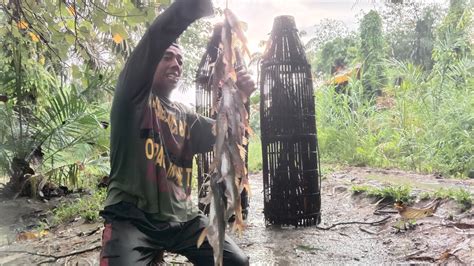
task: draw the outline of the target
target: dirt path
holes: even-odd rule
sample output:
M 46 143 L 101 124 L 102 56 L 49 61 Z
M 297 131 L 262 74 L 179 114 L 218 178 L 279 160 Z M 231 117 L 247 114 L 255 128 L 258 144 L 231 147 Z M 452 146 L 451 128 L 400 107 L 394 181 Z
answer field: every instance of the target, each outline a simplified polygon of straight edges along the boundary
M 318 226 L 326 227 L 339 222 L 372 222 L 388 217 L 387 222 L 379 226 L 353 224 L 337 226 L 329 230 L 322 230 L 314 227 L 296 228 L 265 227 L 263 215 L 263 187 L 261 174 L 251 175 L 252 192 L 251 209 L 248 220 L 248 227 L 241 238 L 233 237 L 236 241 L 250 257 L 251 265 L 261 265 L 342 264 L 384 264 L 418 262 L 427 262 L 474 265 L 474 228 L 459 229 L 449 225 L 460 221 L 467 226 L 474 226 L 474 215 L 472 210 L 459 215 L 459 209 L 454 202 L 448 202 L 441 205 L 435 216 L 418 220 L 413 230 L 401 231 L 393 228 L 398 219 L 398 214 L 390 213 L 383 215 L 375 215 L 374 210 L 381 207 L 372 200 L 359 196 L 352 196 L 349 190 L 352 184 L 368 184 L 379 185 L 386 182 L 410 182 L 410 186 L 416 186 L 418 191 L 432 190 L 441 187 L 462 187 L 472 192 L 474 188 L 472 180 L 465 181 L 437 179 L 433 176 L 412 174 L 400 171 L 363 168 L 346 168 L 328 175 L 322 182 L 322 223 Z M 57 229 L 41 239 L 18 241 L 8 244 L 0 242 L 0 265 L 36 264 L 41 262 L 50 261 L 46 264 L 89 265 L 97 265 L 102 224 L 86 224 L 79 220 Z M 21 208 L 21 202 L 16 205 L 8 201 L 0 202 L 2 217 L 6 208 L 10 208 L 9 217 L 0 218 L 0 233 L 4 233 L 7 224 L 13 225 L 22 216 L 14 215 L 13 209 Z M 186 262 L 185 257 L 167 254 L 165 260 L 169 263 L 181 264 Z M 52 254 L 58 258 L 48 257 L 7 251 L 26 251 L 43 254 Z M 78 255 L 59 258 L 62 255 L 84 250 L 88 251 Z M 384 210 L 393 211 L 393 207 L 387 206 Z M 444 220 L 449 216 L 453 217 L 453 221 Z

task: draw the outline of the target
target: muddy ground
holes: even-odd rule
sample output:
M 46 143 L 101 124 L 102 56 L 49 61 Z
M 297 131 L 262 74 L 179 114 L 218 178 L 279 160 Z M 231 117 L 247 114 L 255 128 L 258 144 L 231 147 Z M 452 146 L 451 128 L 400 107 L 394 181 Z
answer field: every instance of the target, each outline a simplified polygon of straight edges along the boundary
M 361 264 L 365 265 L 423 263 L 474 265 L 474 214 L 472 209 L 462 212 L 459 205 L 453 201 L 443 201 L 434 216 L 417 220 L 415 225 L 407 230 L 400 230 L 394 227 L 400 224 L 400 217 L 391 204 L 378 203 L 374 200 L 361 195 L 353 195 L 349 189 L 356 184 L 366 184 L 381 186 L 388 183 L 397 184 L 410 184 L 415 193 L 434 191 L 440 188 L 463 188 L 474 194 L 474 180 L 461 180 L 445 179 L 431 175 L 423 175 L 394 170 L 348 167 L 325 175 L 322 181 L 322 222 L 318 227 L 298 228 L 288 227 L 266 226 L 263 214 L 263 187 L 261 173 L 251 175 L 252 192 L 251 209 L 248 219 L 248 227 L 241 238 L 233 237 L 236 241 L 250 257 L 251 264 L 255 265 L 350 264 Z M 0 265 L 29 265 L 33 264 L 70 265 L 98 265 L 98 255 L 100 251 L 100 240 L 102 227 L 101 223 L 89 224 L 79 219 L 68 224 L 52 229 L 37 239 L 37 235 L 28 240 L 28 235 L 18 233 L 36 225 L 43 219 L 48 219 L 48 209 L 56 205 L 59 200 L 54 200 L 46 203 L 22 198 L 14 200 L 0 200 Z M 168 252 L 165 256 L 165 261 L 170 264 L 186 264 L 186 258 Z M 362 224 L 385 220 L 378 225 Z M 419 202 L 414 205 L 420 207 L 429 202 Z M 336 224 L 332 229 L 324 230 Z

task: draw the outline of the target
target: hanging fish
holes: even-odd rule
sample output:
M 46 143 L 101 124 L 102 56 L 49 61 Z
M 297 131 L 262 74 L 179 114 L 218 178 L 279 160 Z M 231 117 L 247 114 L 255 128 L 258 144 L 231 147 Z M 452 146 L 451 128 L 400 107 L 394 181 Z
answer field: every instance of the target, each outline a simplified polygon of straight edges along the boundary
M 227 8 L 224 12 L 225 19 L 222 29 L 218 55 L 213 65 L 213 70 L 211 87 L 214 95 L 212 108 L 216 115 L 216 121 L 213 130 L 216 136 L 216 141 L 214 147 L 214 159 L 210 171 L 210 192 L 202 202 L 210 204 L 209 223 L 208 227 L 204 229 L 198 240 L 198 247 L 203 243 L 206 237 L 213 248 L 215 265 L 222 265 L 225 230 L 229 217 L 235 213 L 235 219 L 232 230 L 241 233 L 245 227 L 242 215 L 241 199 L 240 195 L 244 187 L 248 187 L 247 171 L 245 163 L 245 146 L 248 141 L 245 136 L 251 131 L 248 122 L 248 114 L 244 104 L 246 100 L 236 85 L 237 77 L 235 66 L 240 55 L 240 51 L 250 54 L 246 45 L 247 41 L 237 17 Z

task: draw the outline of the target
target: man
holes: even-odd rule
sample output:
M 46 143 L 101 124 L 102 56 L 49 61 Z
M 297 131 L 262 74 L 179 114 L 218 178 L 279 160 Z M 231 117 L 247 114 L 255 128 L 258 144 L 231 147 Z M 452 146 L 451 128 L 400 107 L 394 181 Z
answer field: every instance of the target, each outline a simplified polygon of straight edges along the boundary
M 168 99 L 182 74 L 183 57 L 180 47 L 174 42 L 185 29 L 194 21 L 213 12 L 210 0 L 177 0 L 156 19 L 142 38 L 127 62 L 119 77 L 111 112 L 111 170 L 105 207 L 101 214 L 106 219 L 102 239 L 101 265 L 128 265 L 155 264 L 157 257 L 165 250 L 184 255 L 195 265 L 213 265 L 213 254 L 211 246 L 206 242 L 198 249 L 196 245 L 199 235 L 208 222 L 207 218 L 199 212 L 190 199 L 192 158 L 194 154 L 211 150 L 214 139 L 211 128 L 213 121 L 189 111 L 181 105 L 172 102 Z M 224 265 L 248 265 L 248 258 L 230 238 L 226 237 L 224 248 Z M 249 96 L 255 87 L 248 74 L 240 72 L 238 76 L 238 87 Z

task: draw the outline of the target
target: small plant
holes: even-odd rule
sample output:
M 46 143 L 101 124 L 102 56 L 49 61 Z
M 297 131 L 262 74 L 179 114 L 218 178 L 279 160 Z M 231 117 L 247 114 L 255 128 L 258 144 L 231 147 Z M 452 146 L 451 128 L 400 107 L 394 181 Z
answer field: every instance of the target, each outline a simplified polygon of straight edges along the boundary
M 366 185 L 355 185 L 351 187 L 351 191 L 355 194 L 365 193 L 368 192 L 368 191 L 373 189 L 374 188 Z
M 334 172 L 335 172 L 342 169 L 341 165 L 335 164 L 321 164 L 321 173 L 322 179 L 328 178 L 327 177 L 327 176 Z
M 53 220 L 53 225 L 56 225 L 70 221 L 77 217 L 81 217 L 88 222 L 94 222 L 98 221 L 99 217 L 99 211 L 103 208 L 103 204 L 105 200 L 106 194 L 106 189 L 99 189 L 90 196 L 85 196 L 87 197 L 77 199 L 77 201 L 70 203 L 64 203 L 60 205 L 53 211 L 54 215 Z
M 462 205 L 464 210 L 470 209 L 472 207 L 473 201 L 472 195 L 466 190 L 462 188 L 460 188 L 460 189 L 454 192 L 453 197 L 454 199 L 457 203 Z
M 447 189 L 442 188 L 433 193 L 433 197 L 440 199 L 451 199 L 460 204 L 463 210 L 466 210 L 471 208 L 474 200 L 472 196 L 469 191 L 468 191 L 463 188 L 455 189 L 451 188 Z
M 419 197 L 420 200 L 428 200 L 432 198 L 432 195 L 428 192 L 421 192 L 418 197 Z
M 373 195 L 380 198 L 385 198 L 386 200 L 393 201 L 410 202 L 412 199 L 411 193 L 411 189 L 410 187 L 405 185 L 400 185 L 402 186 L 390 186 L 386 187 L 373 191 L 372 192 Z
M 411 191 L 411 187 L 403 185 L 401 186 L 389 186 L 381 188 L 378 188 L 365 185 L 355 185 L 357 186 L 352 186 L 351 190 L 355 193 L 366 193 L 369 197 L 382 198 L 387 201 L 391 201 L 393 202 L 398 201 L 405 202 L 409 202 L 412 200 Z

